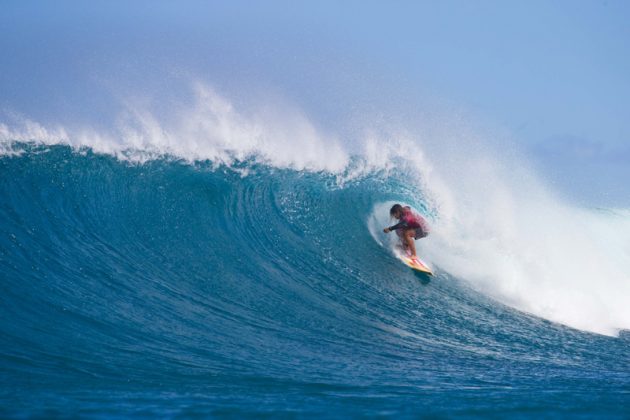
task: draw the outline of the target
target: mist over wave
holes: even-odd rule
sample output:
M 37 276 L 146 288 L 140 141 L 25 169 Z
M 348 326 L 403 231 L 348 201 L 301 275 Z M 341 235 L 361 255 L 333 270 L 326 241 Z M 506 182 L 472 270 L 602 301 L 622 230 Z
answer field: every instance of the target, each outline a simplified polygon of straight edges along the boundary
M 390 176 L 400 187 L 404 201 L 423 208 L 433 225 L 433 235 L 421 242 L 423 255 L 440 271 L 464 280 L 472 287 L 510 306 L 571 327 L 604 334 L 616 334 L 619 329 L 630 328 L 630 309 L 626 303 L 630 290 L 630 219 L 626 210 L 602 210 L 578 208 L 548 188 L 517 154 L 498 150 L 469 128 L 458 124 L 447 127 L 448 119 L 440 121 L 425 132 L 414 133 L 401 127 L 361 127 L 351 139 L 337 134 L 335 127 L 323 127 L 309 120 L 302 111 L 285 103 L 269 103 L 264 106 L 239 108 L 207 86 L 196 83 L 193 97 L 188 104 L 173 106 L 167 116 L 153 113 L 149 107 L 128 103 L 114 127 L 107 132 L 100 132 L 80 125 L 47 127 L 20 117 L 12 117 L 11 122 L 0 124 L 1 148 L 5 156 L 34 153 L 29 144 L 68 145 L 77 150 L 108 154 L 123 160 L 139 163 L 166 158 L 188 162 L 208 162 L 214 168 L 231 167 L 246 177 L 255 163 L 275 168 L 330 174 L 339 187 L 352 180 L 378 178 L 387 192 Z M 381 205 L 372 217 L 385 224 L 387 216 Z M 372 207 L 384 202 L 374 195 Z

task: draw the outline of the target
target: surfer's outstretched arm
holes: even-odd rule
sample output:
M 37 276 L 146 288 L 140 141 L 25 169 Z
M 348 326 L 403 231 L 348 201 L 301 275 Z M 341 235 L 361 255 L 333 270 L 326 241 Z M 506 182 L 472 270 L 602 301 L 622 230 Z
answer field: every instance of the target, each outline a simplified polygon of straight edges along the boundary
M 407 225 L 407 223 L 403 221 L 404 222 L 400 222 L 390 227 L 384 229 L 383 231 L 386 233 L 388 233 L 397 229 L 406 227 Z

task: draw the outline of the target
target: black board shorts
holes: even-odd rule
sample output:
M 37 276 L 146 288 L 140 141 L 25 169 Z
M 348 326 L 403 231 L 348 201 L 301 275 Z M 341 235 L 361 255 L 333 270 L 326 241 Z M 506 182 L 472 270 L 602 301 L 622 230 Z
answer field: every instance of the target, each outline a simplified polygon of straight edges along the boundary
M 415 228 L 415 232 L 414 239 L 417 240 L 425 237 L 428 236 L 429 232 L 421 227 L 417 227 L 419 228 Z M 397 235 L 401 238 L 402 241 L 404 234 L 404 232 L 408 230 L 409 229 L 397 229 L 396 231 Z
M 422 238 L 427 237 L 429 232 L 424 229 L 421 227 L 415 229 L 416 232 L 414 238 L 415 240 Z

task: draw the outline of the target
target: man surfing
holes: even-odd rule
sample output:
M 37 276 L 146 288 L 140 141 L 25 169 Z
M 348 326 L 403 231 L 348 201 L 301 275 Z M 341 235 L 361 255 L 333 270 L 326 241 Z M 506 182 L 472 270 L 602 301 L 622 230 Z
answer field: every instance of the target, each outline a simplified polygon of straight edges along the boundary
M 428 224 L 424 218 L 411 210 L 410 206 L 403 206 L 399 204 L 394 204 L 390 210 L 390 216 L 400 221 L 393 226 L 384 228 L 382 232 L 387 233 L 395 230 L 401 241 L 404 250 L 409 254 L 412 260 L 417 259 L 415 244 L 415 240 L 425 237 L 429 234 Z

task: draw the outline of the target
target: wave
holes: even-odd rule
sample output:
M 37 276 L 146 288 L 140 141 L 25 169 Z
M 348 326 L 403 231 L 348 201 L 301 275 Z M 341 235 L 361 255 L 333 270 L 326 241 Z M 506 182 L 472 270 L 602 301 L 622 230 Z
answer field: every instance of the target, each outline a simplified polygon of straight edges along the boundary
M 366 268 L 358 261 L 378 262 L 385 258 L 374 225 L 387 225 L 385 206 L 395 199 L 418 207 L 432 222 L 432 235 L 421 242 L 423 256 L 444 275 L 460 279 L 471 288 L 513 308 L 578 329 L 610 335 L 630 326 L 630 312 L 623 297 L 630 296 L 630 218 L 627 210 L 584 209 L 571 204 L 548 187 L 516 154 L 500 152 L 466 128 L 433 129 L 430 135 L 413 135 L 401 129 L 386 131 L 363 127 L 352 140 L 318 127 L 294 107 L 276 103 L 239 109 L 207 86 L 197 85 L 190 105 L 171 108 L 167 117 L 130 103 L 111 132 L 61 126 L 51 127 L 13 116 L 13 122 L 0 125 L 3 183 L 3 230 L 12 241 L 4 262 L 9 278 L 20 278 L 25 271 L 36 277 L 38 272 L 70 272 L 89 280 L 97 268 L 112 279 L 123 269 L 127 281 L 157 283 L 183 295 L 190 282 L 210 278 L 230 278 L 230 305 L 259 292 L 263 282 L 251 284 L 260 272 L 274 279 L 319 278 L 322 294 L 327 287 L 324 278 L 343 284 Z M 47 255 L 48 267 L 34 273 L 24 267 L 35 264 L 17 251 L 20 247 Z M 312 285 L 289 283 L 281 292 L 296 299 Z M 388 270 L 395 270 L 394 261 L 385 259 Z M 120 283 L 116 287 L 134 289 L 137 285 Z M 378 268 L 379 278 L 387 277 L 389 271 Z M 187 266 L 185 280 L 177 272 Z M 102 267 L 86 262 L 98 260 Z M 213 287 L 225 290 L 218 281 Z M 278 261 L 292 261 L 287 267 Z M 60 257 L 70 261 L 60 265 Z

